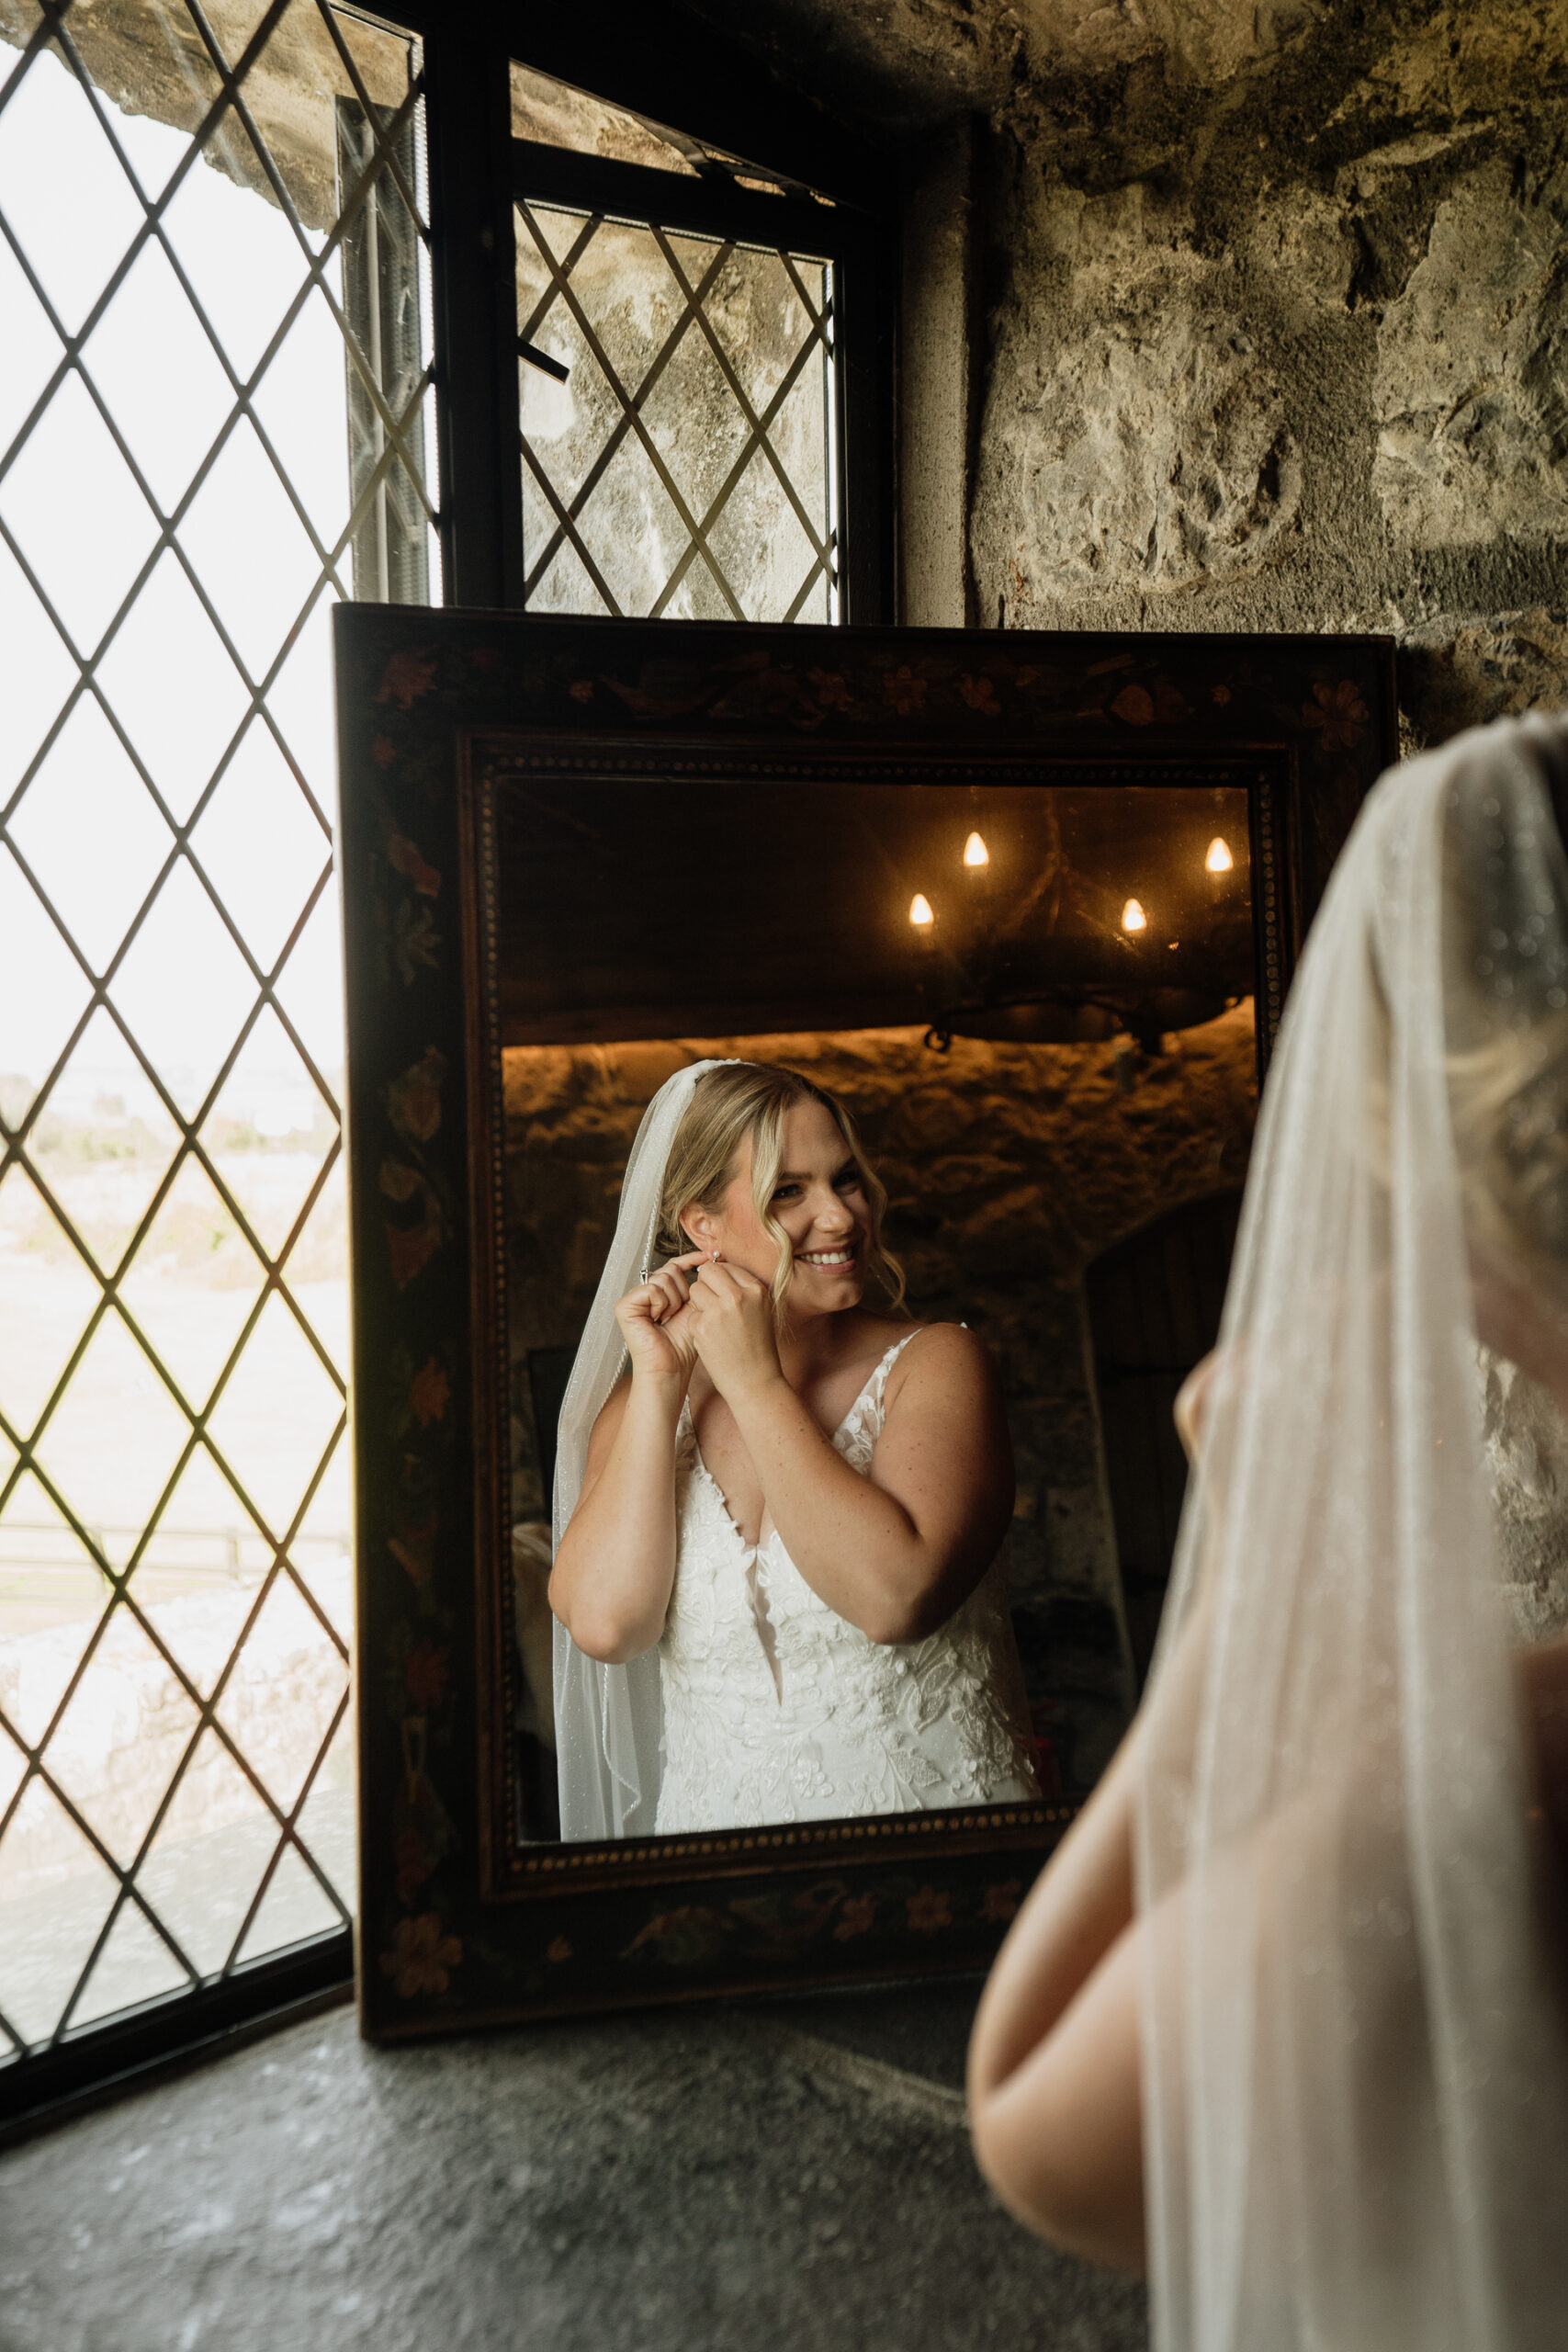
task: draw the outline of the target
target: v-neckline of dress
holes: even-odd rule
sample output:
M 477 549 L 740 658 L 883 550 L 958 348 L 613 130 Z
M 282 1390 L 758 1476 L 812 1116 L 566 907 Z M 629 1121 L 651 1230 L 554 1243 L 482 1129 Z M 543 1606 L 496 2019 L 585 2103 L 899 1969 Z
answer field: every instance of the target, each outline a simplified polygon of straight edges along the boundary
M 724 1521 L 749 1557 L 760 1554 L 777 1532 L 776 1521 L 766 1537 L 760 1529 L 758 1540 L 750 1544 L 736 1521 L 724 1490 L 705 1462 L 688 1395 L 682 1405 L 691 1431 L 695 1465 L 717 1498 Z M 925 1327 L 919 1326 L 891 1344 L 877 1361 L 829 1439 L 837 1451 L 838 1441 L 851 1422 L 888 1361 Z

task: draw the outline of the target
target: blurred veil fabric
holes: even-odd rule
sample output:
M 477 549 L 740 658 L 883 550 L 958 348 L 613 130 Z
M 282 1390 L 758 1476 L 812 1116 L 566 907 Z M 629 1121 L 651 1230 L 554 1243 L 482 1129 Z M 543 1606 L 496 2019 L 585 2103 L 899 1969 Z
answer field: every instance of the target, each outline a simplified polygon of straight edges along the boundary
M 659 1662 L 655 1651 L 623 1665 L 606 1665 L 584 1655 L 558 1619 L 554 1626 L 554 1699 L 561 1835 L 568 1841 L 652 1835 L 658 1800 L 662 1731 Z M 615 1314 L 616 1304 L 661 1263 L 653 1248 L 670 1151 L 699 1077 L 722 1064 L 707 1058 L 678 1070 L 656 1093 L 637 1128 L 623 1182 L 616 1227 L 566 1390 L 559 1419 L 553 1503 L 553 1541 L 558 1547 L 581 1494 L 592 1426 L 626 1363 L 626 1351 Z
M 1138 1820 L 1149 2240 L 1156 2352 L 1552 2352 L 1568 2341 L 1568 2055 L 1552 1894 L 1517 1713 L 1482 1451 L 1474 1297 L 1499 1271 L 1568 1333 L 1568 874 L 1548 794 L 1568 773 L 1568 729 L 1539 718 L 1475 731 L 1386 775 L 1360 815 L 1312 930 L 1266 1091 L 1241 1232 L 1146 1717 Z

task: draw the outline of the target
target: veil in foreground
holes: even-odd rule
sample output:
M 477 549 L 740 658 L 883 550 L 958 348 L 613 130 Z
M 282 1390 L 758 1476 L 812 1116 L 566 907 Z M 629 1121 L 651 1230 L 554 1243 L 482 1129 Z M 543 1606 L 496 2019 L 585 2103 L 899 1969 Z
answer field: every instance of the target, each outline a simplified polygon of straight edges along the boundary
M 1482 1460 L 1475 1299 L 1500 1271 L 1568 1334 L 1568 875 L 1548 791 L 1568 770 L 1568 729 L 1535 718 L 1474 732 L 1385 776 L 1365 807 L 1334 876 L 1299 970 L 1269 1080 L 1146 1717 L 1138 1821 L 1149 2244 L 1156 2352 L 1542 2352 L 1568 2341 L 1568 2051 L 1551 1876 L 1528 1774 Z
M 654 1651 L 623 1665 L 606 1665 L 585 1656 L 558 1619 L 554 1625 L 554 1700 L 561 1835 L 566 1842 L 653 1834 L 660 1768 L 661 1709 L 658 1657 Z M 569 1380 L 559 1417 L 553 1501 L 553 1545 L 558 1547 L 581 1494 L 592 1426 L 626 1363 L 626 1352 L 614 1312 L 618 1302 L 662 1261 L 653 1251 L 669 1154 L 700 1076 L 722 1064 L 707 1058 L 678 1070 L 656 1093 L 638 1127 L 624 1178 L 615 1231 Z

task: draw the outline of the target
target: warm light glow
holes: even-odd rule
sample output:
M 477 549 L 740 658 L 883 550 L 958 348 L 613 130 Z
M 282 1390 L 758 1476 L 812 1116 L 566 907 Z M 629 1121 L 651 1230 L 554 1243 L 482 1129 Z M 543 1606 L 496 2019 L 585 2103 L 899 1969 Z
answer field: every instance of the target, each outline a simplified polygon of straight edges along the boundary
M 1142 933 L 1147 926 L 1147 916 L 1140 902 L 1135 899 L 1130 899 L 1122 909 L 1122 926 L 1127 933 Z
M 963 863 L 966 867 L 975 868 L 984 867 L 989 864 L 989 854 L 983 837 L 976 831 L 972 831 L 966 841 L 963 854 Z
M 1204 861 L 1206 870 L 1212 874 L 1226 873 L 1234 868 L 1234 858 L 1226 842 L 1223 838 L 1215 837 L 1209 845 Z
M 908 918 L 910 923 L 918 927 L 930 926 L 934 921 L 933 911 L 925 895 L 917 893 L 911 901 Z

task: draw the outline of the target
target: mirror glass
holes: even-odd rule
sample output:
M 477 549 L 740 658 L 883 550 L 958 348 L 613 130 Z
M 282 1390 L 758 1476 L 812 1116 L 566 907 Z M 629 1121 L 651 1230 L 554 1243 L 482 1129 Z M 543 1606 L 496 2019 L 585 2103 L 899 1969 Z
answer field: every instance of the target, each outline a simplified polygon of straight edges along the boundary
M 845 1105 L 888 1195 L 886 1239 L 906 1270 L 911 1323 L 964 1322 L 998 1360 L 1017 1472 L 1015 1511 L 986 1590 L 999 1595 L 1007 1638 L 985 1651 L 1021 1759 L 1003 1797 L 1079 1798 L 1093 1785 L 1134 1703 L 1168 1566 L 1185 1472 L 1168 1424 L 1175 1386 L 1213 1338 L 1256 1109 L 1253 911 L 1245 783 L 1203 780 L 1139 785 L 1031 773 L 931 782 L 502 775 L 492 797 L 504 1125 L 511 1520 L 508 1634 L 520 1666 L 510 1727 L 520 1834 L 531 1841 L 559 1835 L 550 1664 L 549 1503 L 559 1402 L 611 1238 L 626 1158 L 648 1101 L 682 1065 L 711 1056 L 765 1061 L 800 1070 Z M 957 1667 L 959 1616 L 918 1645 L 843 1645 L 784 1555 L 736 1541 L 732 1575 L 757 1642 L 737 1739 L 772 1706 L 802 1727 L 789 1793 L 769 1820 L 1003 1800 L 942 1757 L 973 1742 L 974 1683 Z M 752 1821 L 739 1765 L 705 1828 Z M 894 1766 L 853 1776 L 844 1759 L 867 1742 Z M 801 1712 L 807 1634 L 816 1644 L 815 1718 Z M 939 1758 L 922 1794 L 922 1756 Z

